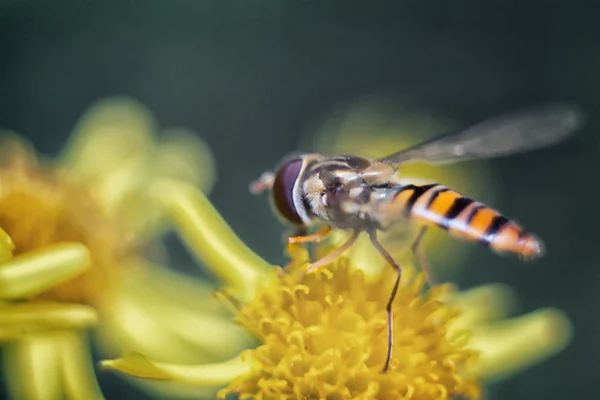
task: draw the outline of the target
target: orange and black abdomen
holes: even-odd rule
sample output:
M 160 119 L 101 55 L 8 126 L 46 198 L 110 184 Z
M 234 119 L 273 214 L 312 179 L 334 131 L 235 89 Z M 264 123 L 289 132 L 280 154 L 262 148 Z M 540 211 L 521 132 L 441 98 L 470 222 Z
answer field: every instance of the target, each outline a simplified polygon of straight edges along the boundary
M 389 205 L 397 212 L 402 212 L 404 217 L 420 223 L 439 226 L 455 236 L 485 244 L 495 251 L 515 253 L 525 256 L 535 256 L 541 254 L 541 243 L 532 235 L 527 233 L 513 221 L 494 210 L 449 188 L 439 184 L 407 184 L 392 189 L 393 202 Z

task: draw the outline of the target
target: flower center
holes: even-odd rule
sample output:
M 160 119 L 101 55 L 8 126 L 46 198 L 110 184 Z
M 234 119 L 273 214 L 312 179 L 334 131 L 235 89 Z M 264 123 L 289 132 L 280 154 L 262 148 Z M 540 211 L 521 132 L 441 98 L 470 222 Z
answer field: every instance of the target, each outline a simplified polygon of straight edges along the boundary
M 18 145 L 10 144 L 11 150 L 3 149 L 2 163 L 0 167 L 0 226 L 11 238 L 15 246 L 13 255 L 19 255 L 43 248 L 52 244 L 64 242 L 78 242 L 87 246 L 91 254 L 92 265 L 85 273 L 50 289 L 37 297 L 42 299 L 93 304 L 99 300 L 106 288 L 110 284 L 116 262 L 127 250 L 117 225 L 101 208 L 93 199 L 86 187 L 74 183 L 56 173 L 50 166 L 40 166 L 33 157 Z
M 265 287 L 253 302 L 241 311 L 238 317 L 241 323 L 263 340 L 263 344 L 247 355 L 259 364 L 252 374 L 233 382 L 222 394 L 232 392 L 268 399 L 291 398 L 362 398 L 385 399 L 402 398 L 423 399 L 478 398 L 480 394 L 479 383 L 463 374 L 466 365 L 474 359 L 475 353 L 465 347 L 468 341 L 466 335 L 451 337 L 447 329 L 459 311 L 448 307 L 440 300 L 440 295 L 448 291 L 450 287 L 438 287 L 423 293 L 423 279 L 420 275 L 401 286 L 393 306 L 394 350 L 390 373 L 381 373 L 387 348 L 386 317 L 385 307 L 395 277 L 391 268 L 373 281 L 366 280 L 363 273 L 351 267 L 347 259 L 341 259 L 322 273 L 303 275 L 297 270 L 278 277 L 272 287 Z

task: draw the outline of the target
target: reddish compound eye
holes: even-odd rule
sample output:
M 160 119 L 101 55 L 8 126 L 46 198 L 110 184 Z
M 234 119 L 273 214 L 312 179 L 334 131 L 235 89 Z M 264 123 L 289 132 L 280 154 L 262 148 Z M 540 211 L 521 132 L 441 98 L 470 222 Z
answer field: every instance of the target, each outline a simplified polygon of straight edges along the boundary
M 276 208 L 282 217 L 292 224 L 302 225 L 303 222 L 294 200 L 294 188 L 298 179 L 303 163 L 303 159 L 293 159 L 286 163 L 277 171 L 272 190 L 274 202 Z

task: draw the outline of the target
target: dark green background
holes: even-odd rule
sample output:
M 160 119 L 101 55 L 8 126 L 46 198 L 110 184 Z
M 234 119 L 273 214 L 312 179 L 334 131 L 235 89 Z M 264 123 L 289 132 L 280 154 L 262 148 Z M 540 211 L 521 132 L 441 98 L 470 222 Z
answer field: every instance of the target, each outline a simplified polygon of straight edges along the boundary
M 43 153 L 59 151 L 80 114 L 96 99 L 115 94 L 131 95 L 149 106 L 162 125 L 184 125 L 202 134 L 215 153 L 220 178 L 211 199 L 242 238 L 259 253 L 276 264 L 284 260 L 279 243 L 281 232 L 263 198 L 248 195 L 247 184 L 289 151 L 295 151 L 304 132 L 342 103 L 380 92 L 410 107 L 419 107 L 466 124 L 523 105 L 552 100 L 569 100 L 584 106 L 590 123 L 574 140 L 557 148 L 491 162 L 499 181 L 490 183 L 499 194 L 495 206 L 518 219 L 544 239 L 549 254 L 541 261 L 524 266 L 518 260 L 494 255 L 484 249 L 472 247 L 468 264 L 458 281 L 464 287 L 494 281 L 511 284 L 522 298 L 523 312 L 549 306 L 565 309 L 575 324 L 575 337 L 571 346 L 559 356 L 508 381 L 492 387 L 493 399 L 545 399 L 600 398 L 600 286 L 598 242 L 599 169 L 600 43 L 598 9 L 592 1 L 397 1 L 393 2 L 261 1 L 38 1 L 0 0 L 0 126 L 26 134 Z M 102 371 L 99 375 L 107 399 L 134 399 L 133 391 L 113 375 Z M 192 264 L 181 251 L 180 265 Z

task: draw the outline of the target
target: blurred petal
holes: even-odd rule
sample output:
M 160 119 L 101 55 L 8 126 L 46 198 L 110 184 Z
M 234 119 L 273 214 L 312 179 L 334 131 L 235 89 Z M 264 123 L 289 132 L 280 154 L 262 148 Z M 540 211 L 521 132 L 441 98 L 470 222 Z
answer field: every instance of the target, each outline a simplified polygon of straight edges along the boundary
M 13 304 L 0 307 L 0 340 L 4 341 L 18 338 L 27 333 L 69 329 L 77 329 L 86 328 L 97 324 L 98 318 L 96 311 L 91 307 L 74 304 L 67 304 L 43 302 Z
M 14 244 L 12 240 L 8 234 L 0 227 L 0 265 L 7 260 L 11 259 L 13 256 Z
M 128 98 L 116 97 L 100 101 L 91 106 L 81 118 L 75 128 L 71 139 L 61 156 L 63 166 L 73 175 L 86 180 L 93 180 L 119 169 L 133 158 L 146 150 L 153 140 L 152 133 L 155 128 L 155 123 L 149 110 L 140 103 Z
M 154 359 L 173 362 L 208 362 L 232 356 L 248 345 L 253 344 L 251 337 L 231 318 L 189 309 L 182 304 L 171 304 L 166 298 L 152 297 L 150 293 L 142 295 L 138 292 L 130 296 L 122 295 L 115 303 L 113 309 L 103 309 L 103 313 L 107 339 L 118 343 L 119 350 L 139 351 Z M 138 339 L 144 337 L 143 342 Z
M 100 311 L 103 317 L 103 324 L 99 329 L 104 348 L 109 354 L 121 353 L 125 351 L 139 351 L 161 361 L 178 362 L 191 362 L 200 360 L 210 362 L 232 356 L 249 343 L 250 337 L 233 320 L 231 315 L 213 295 L 215 288 L 203 281 L 194 279 L 178 274 L 163 267 L 153 265 L 141 259 L 135 258 L 120 266 L 123 272 L 119 283 L 112 290 L 110 294 L 111 301 L 101 305 Z M 210 345 L 215 338 L 222 336 L 228 338 L 227 345 L 221 343 L 216 346 Z M 140 341 L 142 335 L 146 340 Z
M 132 259 L 129 265 L 124 265 L 122 279 L 110 295 L 112 301 L 103 305 L 100 311 L 103 317 L 103 325 L 99 327 L 102 344 L 109 355 L 132 351 L 141 352 L 156 360 L 179 363 L 194 362 L 212 362 L 230 357 L 238 353 L 247 346 L 254 345 L 256 340 L 234 321 L 232 315 L 214 295 L 215 287 L 201 280 L 192 279 L 162 267 L 153 265 L 141 259 Z M 142 335 L 145 341 L 138 340 Z
M 7 374 L 7 380 L 11 397 L 15 399 L 40 400 L 62 400 L 63 396 L 60 376 L 61 372 L 59 361 L 59 355 L 56 343 L 56 336 L 51 334 L 38 334 L 25 336 L 6 348 L 3 359 L 4 365 L 4 370 Z
M 564 349 L 570 341 L 572 336 L 571 324 L 565 314 L 555 309 L 542 309 L 517 318 L 501 322 L 474 330 L 469 346 L 480 351 L 480 358 L 473 372 L 477 377 L 487 380 L 496 380 L 505 379 L 550 357 Z
M 62 372 L 62 379 L 64 383 L 64 390 L 66 393 L 66 398 L 73 399 L 100 400 L 104 399 L 95 376 L 94 364 L 90 354 L 89 346 L 80 333 L 72 332 L 63 332 L 58 339 L 58 350 Z
M 217 289 L 215 285 L 203 279 L 194 279 L 170 269 L 162 265 L 156 265 L 142 258 L 129 258 L 120 269 L 123 270 L 118 288 L 124 293 L 129 294 L 133 297 L 142 296 L 146 298 L 150 296 L 175 304 L 182 305 L 198 312 L 206 312 L 217 313 L 230 316 L 224 312 L 223 304 L 214 297 L 214 293 Z
M 40 250 L 35 250 L 13 258 L 0 264 L 0 298 L 5 299 L 24 298 L 38 294 L 58 284 L 68 280 L 80 274 L 88 268 L 90 263 L 90 256 L 86 247 L 80 244 L 70 243 L 52 245 Z
M 31 164 L 37 164 L 36 152 L 35 148 L 29 140 L 23 136 L 9 130 L 0 129 L 0 165 L 8 165 L 15 162 L 15 160 L 22 160 L 22 165 Z
M 237 377 L 247 374 L 251 371 L 251 361 L 242 359 L 242 357 L 238 356 L 226 361 L 219 363 L 203 365 L 180 365 L 154 362 L 140 354 L 134 353 L 119 359 L 106 361 L 102 361 L 102 366 L 129 374 L 140 378 L 160 380 L 176 381 L 206 386 L 213 386 L 224 385 L 230 382 Z
M 104 207 L 110 212 L 114 214 L 123 210 L 123 203 L 127 204 L 132 196 L 136 199 L 139 194 L 140 189 L 144 187 L 147 182 L 151 172 L 152 164 L 152 159 L 149 153 L 141 152 L 132 156 L 127 160 L 122 162 L 119 169 L 108 171 L 93 182 L 86 182 L 99 199 Z M 130 217 L 135 221 L 134 217 L 138 216 L 140 212 Z M 139 201 L 134 204 L 141 204 Z
M 110 98 L 94 104 L 81 119 L 74 131 L 73 137 L 61 156 L 61 166 L 65 175 L 86 185 L 105 209 L 117 218 L 122 219 L 126 230 L 138 229 L 136 232 L 147 236 L 153 233 L 145 229 L 148 220 L 156 220 L 154 208 L 147 204 L 146 198 L 136 201 L 133 207 L 127 207 L 146 185 L 153 172 L 156 148 L 155 123 L 150 112 L 139 102 L 126 98 Z M 144 206 L 142 210 L 138 211 L 139 204 Z M 149 209 L 148 215 L 143 212 Z
M 208 146 L 197 134 L 182 128 L 172 128 L 163 132 L 166 139 L 160 146 L 157 163 L 156 178 L 165 178 L 189 182 L 195 186 L 197 186 L 205 193 L 210 193 L 216 179 L 216 170 L 215 161 L 212 152 Z
M 175 181 L 164 180 L 155 184 L 151 189 L 153 196 L 163 203 L 177 227 L 179 233 L 198 258 L 216 275 L 223 281 L 232 287 L 235 294 L 243 301 L 248 301 L 252 299 L 261 280 L 265 276 L 264 272 L 271 268 L 269 264 L 257 255 L 241 241 L 226 223 L 201 191 L 188 184 Z
M 173 334 L 172 330 L 153 311 L 135 298 L 115 298 L 114 307 L 102 309 L 103 323 L 98 327 L 103 350 L 110 354 L 121 353 L 127 351 L 138 351 L 160 360 L 180 360 L 184 362 L 196 360 L 206 360 L 209 356 L 206 349 L 199 348 Z
M 107 210 L 123 222 L 125 229 L 135 232 L 138 243 L 157 235 L 162 227 L 160 208 L 147 196 L 145 188 L 158 178 L 174 178 L 189 182 L 200 187 L 206 192 L 212 188 L 215 178 L 215 163 L 209 148 L 198 136 L 181 128 L 168 130 L 164 134 L 165 140 L 161 142 L 154 134 L 156 127 L 150 112 L 141 104 L 133 100 L 125 98 L 112 98 L 97 103 L 82 118 L 76 129 L 73 137 L 62 158 L 63 172 L 71 178 L 84 182 L 89 187 Z
M 161 232 L 164 226 L 162 209 L 151 196 L 148 196 L 146 189 L 153 181 L 163 178 L 180 180 L 198 187 L 205 193 L 209 193 L 214 184 L 216 173 L 215 163 L 211 152 L 207 145 L 196 135 L 182 128 L 169 130 L 165 132 L 166 139 L 155 145 L 154 151 L 139 162 L 136 168 L 129 168 L 128 189 L 122 185 L 115 185 L 115 180 L 119 183 L 118 177 L 111 176 L 105 181 L 107 187 L 103 192 L 108 192 L 108 188 L 112 188 L 112 192 L 120 194 L 120 203 L 114 207 L 121 220 L 126 222 L 129 229 L 138 233 L 138 243 Z M 138 182 L 135 187 L 132 182 Z M 120 171 L 125 173 L 125 168 Z M 121 181 L 126 177 L 121 176 Z
M 516 295 L 509 286 L 502 284 L 487 284 L 465 291 L 452 293 L 447 297 L 448 304 L 460 308 L 461 313 L 456 321 L 452 325 L 452 329 L 471 329 L 483 323 L 501 319 L 508 317 L 516 308 L 517 300 Z

